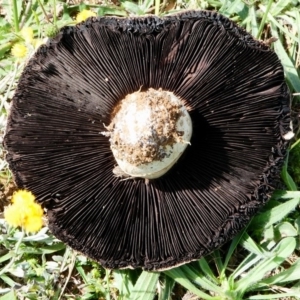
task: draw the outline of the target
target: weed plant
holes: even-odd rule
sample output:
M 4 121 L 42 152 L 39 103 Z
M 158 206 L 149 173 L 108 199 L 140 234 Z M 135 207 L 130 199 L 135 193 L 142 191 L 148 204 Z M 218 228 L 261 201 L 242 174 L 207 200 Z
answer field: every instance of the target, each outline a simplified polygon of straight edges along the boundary
M 300 191 L 297 191 L 300 183 L 300 150 L 299 137 L 300 91 L 299 69 L 300 61 L 300 0 L 177 0 L 141 0 L 137 2 L 121 0 L 86 1 L 82 4 L 78 1 L 40 0 L 2 0 L 0 12 L 0 126 L 3 133 L 10 103 L 21 72 L 28 59 L 39 45 L 48 37 L 54 36 L 62 26 L 75 24 L 78 13 L 89 11 L 101 16 L 106 15 L 128 16 L 150 14 L 165 15 L 182 9 L 204 9 L 215 10 L 235 21 L 257 38 L 270 43 L 282 62 L 288 84 L 293 95 L 292 104 L 295 136 L 292 141 L 282 173 L 285 190 L 276 191 L 267 205 L 252 221 L 249 226 L 229 243 L 210 255 L 195 262 L 159 273 L 136 270 L 123 270 L 109 271 L 69 248 L 51 235 L 46 225 L 36 234 L 27 235 L 17 229 L 9 228 L 1 213 L 0 218 L 0 300 L 29 299 L 123 299 L 142 300 L 193 299 L 223 300 L 260 299 L 300 299 L 300 215 L 299 211 Z M 13 190 L 10 174 L 1 148 L 0 172 L 1 190 L 1 209 L 9 200 Z M 26 46 L 22 48 L 15 48 L 20 44 Z M 33 30 L 28 35 L 28 28 Z

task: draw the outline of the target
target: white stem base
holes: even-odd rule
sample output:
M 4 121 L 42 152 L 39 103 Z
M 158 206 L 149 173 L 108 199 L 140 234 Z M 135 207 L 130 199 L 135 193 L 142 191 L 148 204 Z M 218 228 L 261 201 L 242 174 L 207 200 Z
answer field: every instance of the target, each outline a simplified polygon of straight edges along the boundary
M 145 92 L 137 92 L 128 95 L 115 107 L 111 122 L 107 128 L 108 132 L 104 132 L 103 134 L 110 137 L 111 149 L 120 168 L 125 173 L 133 177 L 153 179 L 163 175 L 177 162 L 189 143 L 192 135 L 192 122 L 188 112 L 182 101 L 171 92 L 159 90 L 150 89 Z

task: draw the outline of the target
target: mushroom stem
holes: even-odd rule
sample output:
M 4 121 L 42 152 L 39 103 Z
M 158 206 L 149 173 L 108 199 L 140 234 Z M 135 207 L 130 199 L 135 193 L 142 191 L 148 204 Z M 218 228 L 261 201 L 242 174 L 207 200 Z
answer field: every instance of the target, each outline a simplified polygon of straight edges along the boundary
M 192 122 L 188 112 L 182 101 L 171 92 L 160 90 L 156 90 L 151 88 L 144 92 L 138 91 L 128 95 L 122 100 L 117 105 L 113 110 L 111 123 L 106 127 L 108 131 L 101 134 L 110 137 L 111 149 L 120 168 L 123 172 L 133 177 L 147 178 L 152 179 L 160 177 L 166 173 L 178 160 L 190 142 L 192 134 Z

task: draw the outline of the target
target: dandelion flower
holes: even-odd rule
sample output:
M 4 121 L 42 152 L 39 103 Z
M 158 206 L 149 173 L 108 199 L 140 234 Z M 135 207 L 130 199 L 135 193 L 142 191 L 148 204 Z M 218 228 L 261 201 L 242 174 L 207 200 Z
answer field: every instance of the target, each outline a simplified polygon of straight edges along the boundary
M 78 23 L 83 21 L 90 17 L 92 17 L 96 16 L 96 13 L 92 11 L 88 10 L 84 10 L 80 12 L 79 12 L 76 17 L 76 22 L 78 22 Z
M 7 207 L 4 212 L 4 216 L 7 223 L 13 227 L 16 227 L 21 226 L 22 222 L 20 216 L 22 213 L 22 212 L 18 206 L 14 205 L 11 205 Z
M 26 204 L 30 204 L 34 203 L 35 199 L 35 197 L 30 191 L 24 190 L 20 190 L 16 192 L 13 195 L 11 202 L 14 204 L 19 205 Z
M 42 226 L 42 221 L 43 211 L 40 205 L 35 202 L 35 196 L 31 192 L 24 190 L 19 190 L 13 194 L 12 200 L 12 204 L 5 209 L 4 214 L 5 219 L 10 226 L 16 227 L 21 226 L 26 232 L 35 232 L 39 230 Z
M 24 43 L 16 43 L 13 47 L 12 46 L 11 53 L 14 57 L 19 58 L 23 58 L 27 55 L 28 51 L 28 50 Z
M 23 225 L 24 229 L 28 232 L 36 232 L 40 230 L 43 224 L 42 219 L 42 215 L 40 216 L 34 216 L 30 218 L 27 219 L 26 224 Z
M 20 32 L 20 33 L 22 37 L 25 41 L 27 43 L 33 44 L 32 43 L 34 39 L 34 36 L 33 29 L 30 27 L 24 27 Z

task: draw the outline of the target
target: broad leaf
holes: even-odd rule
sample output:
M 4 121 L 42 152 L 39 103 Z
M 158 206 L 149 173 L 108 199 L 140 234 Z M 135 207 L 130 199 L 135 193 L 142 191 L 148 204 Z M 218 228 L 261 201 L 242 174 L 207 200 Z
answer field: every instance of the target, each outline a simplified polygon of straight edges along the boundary
M 133 289 L 132 290 L 130 297 L 131 300 L 141 300 L 139 299 L 147 300 L 153 300 L 156 294 L 157 283 L 159 278 L 159 273 L 155 273 L 143 271 L 137 281 Z

